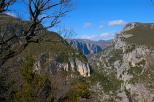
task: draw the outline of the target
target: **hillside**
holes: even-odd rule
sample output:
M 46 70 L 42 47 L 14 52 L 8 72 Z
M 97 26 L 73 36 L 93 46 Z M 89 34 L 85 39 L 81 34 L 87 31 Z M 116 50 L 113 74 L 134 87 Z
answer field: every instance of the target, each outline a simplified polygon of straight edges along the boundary
M 57 57 L 61 56 L 62 58 L 62 63 L 67 62 L 69 62 L 70 59 L 66 59 L 66 58 L 70 58 L 72 57 L 72 60 L 76 60 L 74 58 L 76 58 L 86 63 L 87 60 L 86 59 L 82 54 L 76 51 L 61 37 L 56 33 L 47 31 L 42 31 L 40 35 L 37 37 L 40 38 L 39 44 L 34 42 L 28 44 L 28 45 L 24 51 L 21 51 L 20 56 L 24 57 L 28 55 L 32 55 L 36 58 L 40 56 L 41 55 L 46 53 L 48 55 L 49 52 L 50 54 L 50 56 L 53 57 Z M 23 30 L 24 32 L 27 22 L 17 21 L 19 20 L 12 17 L 10 17 L 10 20 L 14 19 L 14 21 L 13 23 L 8 20 L 9 17 L 6 14 L 4 20 L 3 18 L 1 20 L 5 21 L 5 23 L 2 23 L 7 25 L 1 25 L 1 28 L 3 28 L 3 31 L 0 32 L 2 32 L 6 30 L 4 29 L 7 29 L 3 38 L 3 40 L 5 40 L 9 39 L 13 36 L 15 35 L 18 37 L 13 39 L 8 42 L 9 46 L 13 46 L 11 48 L 7 49 L 5 49 L 6 51 L 3 51 L 4 49 L 2 49 L 2 53 L 1 55 L 4 55 L 0 58 L 7 56 L 7 54 L 6 52 L 9 51 L 9 52 L 11 51 L 13 52 L 20 51 L 20 48 L 21 50 L 23 44 L 26 43 L 24 39 L 21 34 Z M 5 18 L 7 18 L 6 21 L 5 20 Z M 5 16 L 3 15 L 2 15 L 2 17 Z M 4 54 L 5 53 L 6 53 L 6 55 Z M 25 22 L 25 26 L 24 24 Z M 3 48 L 2 46 L 1 48 Z M 10 23 L 12 24 L 9 24 Z M 62 49 L 64 50 L 61 50 Z
M 154 39 L 153 41 L 154 35 L 154 29 L 153 31 L 154 27 L 154 24 L 152 23 L 143 23 L 145 24 L 141 23 L 133 23 L 126 25 L 125 29 L 122 33 L 126 36 L 126 35 L 130 35 L 130 37 L 126 39 L 128 41 L 126 42 L 133 43 L 141 45 L 145 45 L 145 46 L 153 48 L 154 46 Z
M 102 49 L 104 49 L 109 46 L 110 46 L 112 41 L 111 40 L 107 41 L 103 40 L 98 41 L 94 41 L 86 39 L 67 39 L 68 43 L 73 47 L 81 52 L 85 55 L 87 56 L 91 56 L 92 55 L 100 52 L 104 50 Z
M 0 30 L 1 35 L 0 36 L 2 44 L 0 47 L 1 52 L 0 53 L 0 60 L 1 64 L 0 71 L 0 101 L 3 102 L 43 102 L 61 102 L 65 101 L 70 102 L 73 100 L 75 102 L 78 100 L 83 100 L 87 99 L 92 100 L 96 100 L 94 98 L 90 98 L 91 96 L 88 83 L 85 80 L 85 78 L 90 76 L 91 72 L 90 67 L 86 58 L 83 54 L 75 50 L 61 37 L 55 32 L 50 32 L 46 30 L 39 32 L 37 38 L 39 38 L 38 42 L 26 42 L 23 36 L 23 32 L 29 24 L 29 22 L 20 20 L 20 19 L 4 14 L 0 15 L 2 25 L 0 25 Z M 11 38 L 8 42 L 3 44 L 4 39 L 6 41 Z M 25 44 L 27 45 L 25 48 Z M 69 94 L 72 93 L 74 94 Z
M 154 28 L 153 24 L 137 23 L 130 23 L 126 25 L 126 26 L 117 36 L 114 40 L 113 45 L 109 47 L 102 52 L 91 57 L 90 62 L 93 69 L 94 74 L 93 76 L 97 78 L 97 82 L 100 86 L 101 87 L 103 92 L 99 91 L 97 93 L 101 96 L 105 96 L 100 99 L 102 102 L 108 100 L 108 101 L 112 100 L 114 102 L 153 102 L 154 100 L 154 69 L 154 56 L 153 43 L 154 41 L 153 36 Z M 102 80 L 105 76 L 108 80 Z

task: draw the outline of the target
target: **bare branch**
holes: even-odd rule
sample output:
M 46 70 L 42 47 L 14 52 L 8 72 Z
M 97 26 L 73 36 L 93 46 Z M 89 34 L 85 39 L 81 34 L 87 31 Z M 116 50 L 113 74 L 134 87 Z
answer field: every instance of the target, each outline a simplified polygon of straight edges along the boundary
M 0 13 L 2 13 L 8 10 L 8 7 L 12 5 L 17 1 L 15 0 L 0 0 Z
M 70 11 L 69 8 L 68 10 L 69 6 L 70 0 L 51 0 L 53 1 L 49 0 L 28 0 L 28 4 L 29 12 L 30 15 L 31 25 L 28 31 L 25 32 L 25 36 L 27 36 L 27 40 L 29 40 L 34 36 L 36 36 L 36 31 L 43 29 L 48 29 L 53 27 L 59 23 L 60 23 L 60 18 L 64 16 L 66 16 L 64 15 Z M 46 23 L 45 26 L 46 27 L 42 28 L 38 27 L 40 24 L 41 26 L 44 21 L 48 22 L 48 26 Z

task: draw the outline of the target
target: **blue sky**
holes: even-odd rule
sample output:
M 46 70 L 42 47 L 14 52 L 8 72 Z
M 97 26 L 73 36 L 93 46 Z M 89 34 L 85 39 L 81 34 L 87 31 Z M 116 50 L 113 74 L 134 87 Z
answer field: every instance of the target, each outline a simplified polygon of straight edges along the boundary
M 58 25 L 62 27 L 64 27 L 63 26 L 74 29 L 74 30 L 77 34 L 77 35 L 73 37 L 78 38 L 98 40 L 102 40 L 100 39 L 106 40 L 111 39 L 114 37 L 115 33 L 116 32 L 120 31 L 126 23 L 131 22 L 154 22 L 154 1 L 152 4 L 151 0 L 73 0 L 73 9 L 68 15 L 63 18 L 61 24 Z M 20 10 L 22 9 L 23 11 L 21 15 L 26 17 L 26 11 L 24 11 L 25 7 L 23 6 L 21 2 L 16 4 L 11 8 L 21 9 Z

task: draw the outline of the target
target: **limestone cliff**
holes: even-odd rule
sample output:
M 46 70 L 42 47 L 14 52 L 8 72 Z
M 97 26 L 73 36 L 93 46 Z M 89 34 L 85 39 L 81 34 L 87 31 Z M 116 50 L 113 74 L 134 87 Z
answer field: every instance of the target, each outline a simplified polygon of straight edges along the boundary
M 120 88 L 119 89 L 117 88 L 115 93 L 114 94 L 106 94 L 110 96 L 110 97 L 113 96 L 114 101 L 121 102 L 153 102 L 154 100 L 154 79 L 153 81 L 154 75 L 154 45 L 154 28 L 154 24 L 134 23 L 129 23 L 131 24 L 127 24 L 125 28 L 118 34 L 114 40 L 114 44 L 106 49 L 105 51 L 99 54 L 92 57 L 90 62 L 94 69 L 101 73 L 106 73 L 103 75 L 110 76 L 115 75 L 115 76 L 121 83 L 119 84 Z M 101 100 L 109 99 L 107 98 L 107 96 L 106 98 Z M 113 89 L 109 91 L 113 92 Z M 116 80 L 112 80 L 110 81 L 114 81 Z
M 90 67 L 88 63 L 87 62 L 83 62 L 77 58 L 68 58 L 68 61 L 62 62 L 61 61 L 57 59 L 57 57 L 50 56 L 46 53 L 44 54 L 42 54 L 36 61 L 34 65 L 34 71 L 36 71 L 40 73 L 43 72 L 53 74 L 58 73 L 58 71 L 62 71 L 63 70 L 69 72 L 75 72 L 73 73 L 78 72 L 81 76 L 85 77 L 89 77 L 90 75 Z

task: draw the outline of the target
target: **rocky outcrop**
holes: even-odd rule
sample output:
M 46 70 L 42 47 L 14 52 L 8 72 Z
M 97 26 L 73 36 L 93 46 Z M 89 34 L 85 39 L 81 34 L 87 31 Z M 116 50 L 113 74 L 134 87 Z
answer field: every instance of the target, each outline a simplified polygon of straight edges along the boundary
M 68 61 L 63 62 L 58 60 L 57 58 L 59 57 L 57 56 L 58 57 L 49 56 L 48 53 L 44 53 L 46 54 L 42 54 L 35 62 L 34 67 L 34 71 L 36 71 L 40 73 L 47 73 L 54 74 L 58 72 L 59 71 L 61 71 L 74 72 L 74 73 L 77 72 L 82 76 L 85 77 L 89 77 L 90 75 L 90 67 L 88 63 L 87 62 L 83 62 L 77 58 L 68 58 Z
M 136 102 L 134 101 L 141 102 L 153 102 L 154 100 L 154 85 L 153 78 L 152 78 L 154 74 L 154 50 L 152 44 L 149 44 L 154 42 L 154 39 L 150 38 L 153 37 L 151 32 L 154 32 L 154 28 L 153 24 L 132 23 L 129 24 L 127 24 L 125 28 L 118 34 L 114 40 L 113 45 L 101 53 L 92 57 L 90 62 L 93 67 L 94 68 L 100 72 L 104 72 L 108 74 L 110 76 L 114 74 L 117 78 L 118 80 L 122 81 L 120 88 L 121 89 L 117 89 L 117 91 L 120 90 L 120 92 L 118 92 L 114 95 L 120 97 L 120 101 L 116 98 L 113 100 L 120 102 Z M 148 43 L 144 40 L 146 39 L 149 43 Z M 144 37 L 146 35 L 149 37 Z M 143 31 L 148 31 L 146 32 Z

